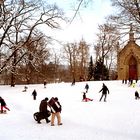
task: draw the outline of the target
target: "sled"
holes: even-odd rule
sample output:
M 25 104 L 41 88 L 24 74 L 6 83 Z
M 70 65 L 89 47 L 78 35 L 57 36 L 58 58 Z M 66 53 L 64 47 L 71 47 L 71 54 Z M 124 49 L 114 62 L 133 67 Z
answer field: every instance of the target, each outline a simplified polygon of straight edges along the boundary
M 53 113 L 54 112 L 55 114 L 55 111 L 59 109 L 60 107 L 60 105 L 56 102 L 54 98 L 52 97 L 49 101 L 48 103 Z
M 55 101 L 54 97 L 52 97 L 48 102 L 49 105 L 52 106 L 54 105 Z
M 42 123 L 40 121 L 43 119 L 45 119 L 48 124 L 50 121 L 49 119 L 48 121 L 48 117 L 52 114 L 51 113 L 48 109 L 47 112 L 45 116 L 41 113 L 43 112 L 35 112 L 33 115 L 33 116 L 36 122 L 37 120 L 38 123 Z
M 3 113 L 0 109 L 0 114 L 7 114 L 7 111 L 5 110 L 3 110 Z

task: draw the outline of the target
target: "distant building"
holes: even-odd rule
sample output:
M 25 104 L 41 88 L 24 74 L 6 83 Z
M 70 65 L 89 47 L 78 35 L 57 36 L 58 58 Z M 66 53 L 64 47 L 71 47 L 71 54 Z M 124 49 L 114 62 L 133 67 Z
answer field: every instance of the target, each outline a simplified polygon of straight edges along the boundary
M 124 47 L 118 54 L 118 79 L 120 80 L 127 79 L 125 80 L 131 79 L 133 80 L 140 79 L 140 46 L 136 44 L 134 37 L 134 33 L 133 32 L 131 27 L 129 35 L 129 40 L 126 46 L 124 46 Z

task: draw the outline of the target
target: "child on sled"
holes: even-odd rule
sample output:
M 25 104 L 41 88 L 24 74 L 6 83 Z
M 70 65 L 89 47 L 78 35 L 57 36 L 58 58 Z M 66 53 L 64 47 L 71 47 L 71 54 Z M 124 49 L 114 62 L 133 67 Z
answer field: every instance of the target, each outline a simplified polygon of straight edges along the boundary
M 82 101 L 86 102 L 91 101 L 92 101 L 94 100 L 86 97 L 86 93 L 84 91 L 83 93 L 83 97 Z
M 7 109 L 9 112 L 10 110 L 7 106 L 6 108 L 6 103 L 4 99 L 1 97 L 0 96 L 1 109 L 1 113 L 3 113 L 3 108 Z

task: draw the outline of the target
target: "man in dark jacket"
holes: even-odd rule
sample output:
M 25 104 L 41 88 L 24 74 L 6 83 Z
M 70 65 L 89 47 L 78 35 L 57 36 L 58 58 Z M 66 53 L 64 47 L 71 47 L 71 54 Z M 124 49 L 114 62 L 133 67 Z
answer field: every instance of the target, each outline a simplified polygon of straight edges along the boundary
M 102 92 L 102 93 L 101 97 L 99 101 L 101 101 L 104 95 L 104 102 L 106 102 L 107 92 L 109 95 L 109 90 L 105 84 L 103 82 L 103 87 L 102 88 L 99 92 L 103 91 Z
M 54 98 L 53 97 L 51 102 L 53 102 L 49 105 L 51 105 L 51 114 L 52 112 L 51 119 L 51 126 L 54 126 L 54 122 L 56 116 L 57 118 L 57 123 L 58 125 L 62 125 L 61 120 L 61 115 L 60 117 L 61 110 L 62 108 L 60 103 L 59 102 L 57 97 Z
M 6 103 L 2 97 L 0 97 L 1 109 L 1 113 L 3 113 L 3 108 L 7 109 L 9 112 L 10 110 L 7 106 L 6 108 Z
M 45 118 L 47 123 L 51 122 L 50 121 L 48 118 L 49 114 L 47 113 L 49 113 L 48 108 L 48 102 L 47 104 L 48 98 L 47 97 L 41 101 L 39 108 L 40 113 L 44 116 L 42 117 Z M 37 122 L 40 123 L 40 120 Z

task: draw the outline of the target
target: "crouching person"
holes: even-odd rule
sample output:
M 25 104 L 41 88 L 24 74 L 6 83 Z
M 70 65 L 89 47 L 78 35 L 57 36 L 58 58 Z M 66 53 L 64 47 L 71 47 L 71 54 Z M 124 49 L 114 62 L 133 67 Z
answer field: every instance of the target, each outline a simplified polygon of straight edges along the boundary
M 59 102 L 57 97 L 53 98 L 52 97 L 50 101 L 49 102 L 49 103 L 51 107 L 51 126 L 54 126 L 55 116 L 57 119 L 57 123 L 58 125 L 62 125 L 61 120 L 61 116 L 60 115 L 62 108 L 60 103 Z
M 138 99 L 140 99 L 138 91 L 135 91 L 135 97 L 136 101 Z
M 47 103 L 48 99 L 46 96 L 46 98 L 42 100 L 40 104 L 39 109 L 40 113 L 39 111 L 40 115 L 40 116 L 37 121 L 39 122 L 37 123 L 42 123 L 40 121 L 42 118 L 46 120 L 46 123 L 49 123 L 51 121 L 47 118 L 50 116 L 50 111 L 48 109 L 48 101 Z M 41 118 L 41 116 L 42 116 L 42 117 Z

